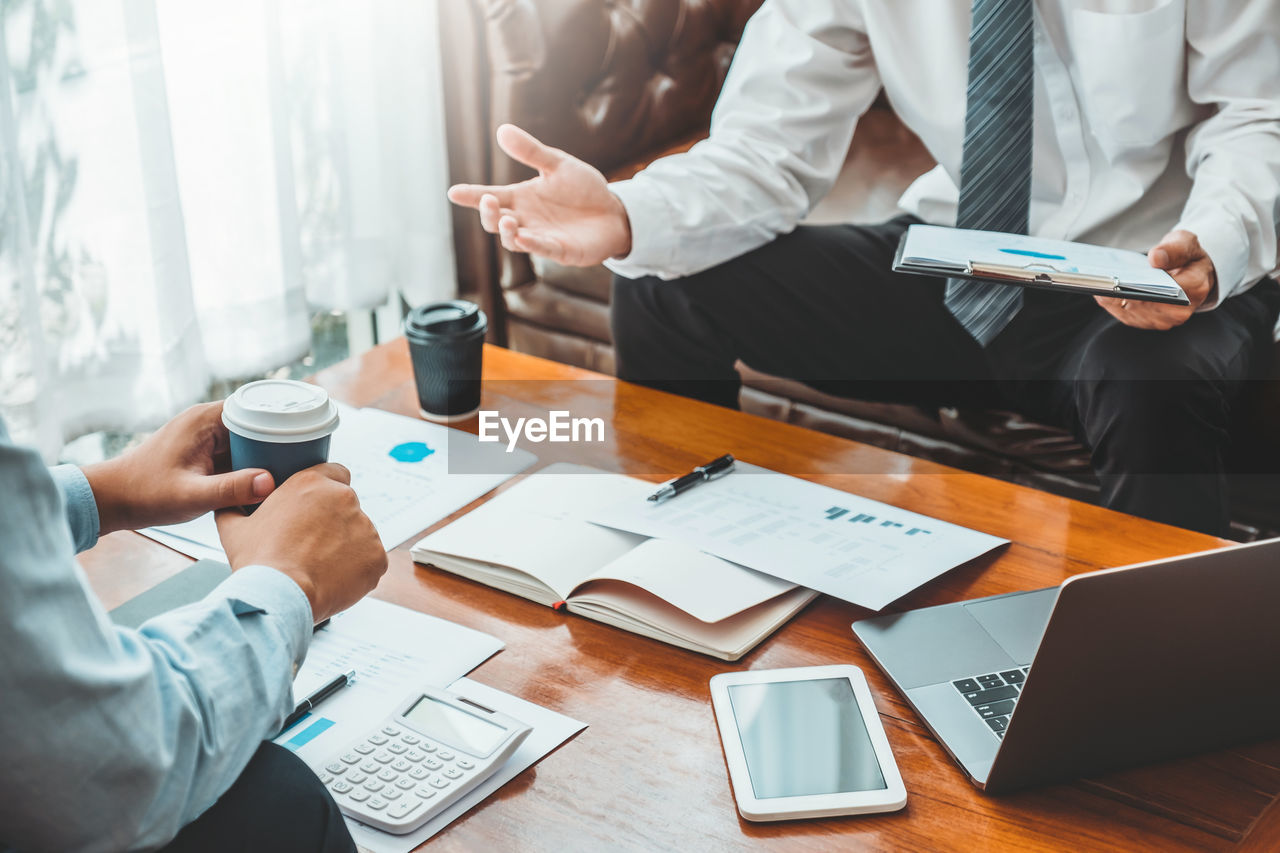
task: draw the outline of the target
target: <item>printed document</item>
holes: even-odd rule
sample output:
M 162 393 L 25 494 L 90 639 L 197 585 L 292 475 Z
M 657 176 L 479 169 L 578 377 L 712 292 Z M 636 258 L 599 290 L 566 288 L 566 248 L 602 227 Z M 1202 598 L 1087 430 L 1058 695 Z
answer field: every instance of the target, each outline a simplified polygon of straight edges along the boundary
M 773 576 L 877 611 L 924 583 L 1007 542 L 999 538 L 738 461 L 733 474 L 697 486 L 661 504 L 634 497 L 594 511 L 587 518 L 598 524 L 636 534 L 683 542 L 705 552 Z
M 1022 267 L 1033 270 L 1040 269 L 1117 280 L 1128 288 L 1166 297 L 1184 297 L 1181 288 L 1167 272 L 1152 267 L 1146 256 L 1139 252 L 1081 243 L 1012 234 L 913 224 L 905 237 L 902 249 L 902 264 L 933 266 L 941 264 L 963 270 L 968 264 Z
M 451 683 L 503 648 L 503 642 L 490 635 L 367 596 L 347 611 L 334 616 L 327 625 L 314 633 L 305 661 L 294 680 L 294 702 L 298 702 L 340 674 L 355 670 L 355 681 L 333 695 L 275 739 L 278 744 L 294 752 L 313 768 L 321 766 L 329 757 L 395 711 L 413 691 L 427 685 L 439 686 Z

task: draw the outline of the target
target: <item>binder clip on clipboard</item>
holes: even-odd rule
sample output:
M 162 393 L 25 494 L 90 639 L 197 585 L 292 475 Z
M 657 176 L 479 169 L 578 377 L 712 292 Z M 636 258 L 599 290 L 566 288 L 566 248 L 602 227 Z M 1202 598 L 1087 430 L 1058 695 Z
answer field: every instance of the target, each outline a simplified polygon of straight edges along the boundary
M 1150 267 L 1147 257 L 1140 252 L 1011 234 L 912 224 L 901 239 L 892 269 L 898 272 L 996 282 L 1025 287 L 1189 306 L 1189 298 L 1167 272 Z

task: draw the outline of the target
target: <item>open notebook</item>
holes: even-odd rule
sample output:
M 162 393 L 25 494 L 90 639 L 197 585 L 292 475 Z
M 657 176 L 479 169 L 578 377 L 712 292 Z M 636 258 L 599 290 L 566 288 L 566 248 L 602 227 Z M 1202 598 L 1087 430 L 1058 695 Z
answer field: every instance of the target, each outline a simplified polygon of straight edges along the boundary
M 738 660 L 805 606 L 818 593 L 711 556 L 682 543 L 645 537 L 592 524 L 584 520 L 590 511 L 628 499 L 643 501 L 654 486 L 644 481 L 579 465 L 554 464 L 520 482 L 458 520 L 419 541 L 411 551 L 415 560 L 490 586 L 664 642 L 727 660 Z

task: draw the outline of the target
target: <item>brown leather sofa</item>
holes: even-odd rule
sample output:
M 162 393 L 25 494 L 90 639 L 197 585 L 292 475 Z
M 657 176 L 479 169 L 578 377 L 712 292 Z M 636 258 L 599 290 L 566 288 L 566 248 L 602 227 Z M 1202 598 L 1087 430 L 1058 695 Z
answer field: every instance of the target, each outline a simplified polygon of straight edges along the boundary
M 509 121 L 595 165 L 612 178 L 627 177 L 661 155 L 685 149 L 705 134 L 711 111 L 745 23 L 763 0 L 451 0 L 442 4 L 450 175 L 454 182 L 506 183 L 529 178 L 529 171 L 499 152 L 492 137 L 497 125 Z M 1078 499 L 1096 500 L 1097 486 L 1086 451 L 1065 432 L 1004 412 L 889 405 L 830 397 L 794 382 L 766 377 L 743 366 L 742 409 Z M 491 317 L 491 340 L 518 350 L 611 374 L 615 366 L 608 322 L 610 275 L 604 268 L 572 269 L 504 251 L 469 212 L 458 210 L 453 221 L 461 292 L 481 301 Z M 841 180 L 809 221 L 877 222 L 891 215 L 902 189 L 934 164 L 919 142 L 881 102 L 861 121 Z M 1253 387 L 1239 419 L 1232 512 L 1235 535 L 1243 540 L 1280 533 L 1280 432 L 1280 389 L 1271 381 Z

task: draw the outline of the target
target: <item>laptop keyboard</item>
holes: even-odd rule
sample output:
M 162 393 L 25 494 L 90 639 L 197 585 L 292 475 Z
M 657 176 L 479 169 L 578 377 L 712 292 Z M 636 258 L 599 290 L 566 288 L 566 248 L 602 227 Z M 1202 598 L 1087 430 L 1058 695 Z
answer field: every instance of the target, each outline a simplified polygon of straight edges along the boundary
M 1014 710 L 1018 695 L 1029 671 L 1029 666 L 1004 671 L 980 675 L 954 681 L 953 684 L 997 737 L 1003 739 L 1010 717 Z

